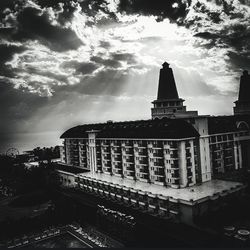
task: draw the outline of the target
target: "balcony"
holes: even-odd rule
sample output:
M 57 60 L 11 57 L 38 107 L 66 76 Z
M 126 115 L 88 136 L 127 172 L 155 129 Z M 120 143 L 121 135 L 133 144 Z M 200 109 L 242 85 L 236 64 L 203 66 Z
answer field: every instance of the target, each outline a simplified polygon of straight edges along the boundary
M 133 142 L 132 141 L 128 141 L 128 142 L 121 143 L 125 146 L 128 147 L 132 147 L 133 146 Z
M 155 148 L 159 148 L 159 149 L 163 148 L 163 143 L 161 142 L 153 142 L 152 144 L 154 149 Z
M 163 161 L 158 161 L 154 162 L 154 166 L 158 166 L 163 167 L 164 165 L 164 161 L 162 160 Z
M 125 149 L 124 152 L 126 155 L 133 155 L 134 154 L 134 150 L 132 149 Z
M 111 160 L 111 156 L 105 155 L 103 157 L 104 160 L 109 160 L 110 161 Z
M 192 171 L 188 169 L 187 174 L 188 177 L 192 177 L 193 175 Z
M 153 153 L 153 156 L 159 158 L 163 158 L 164 154 L 163 156 L 163 152 L 161 153 Z
M 112 157 L 114 161 L 122 161 L 122 156 L 120 155 L 113 155 Z
M 110 154 L 110 148 L 102 148 L 102 153 L 106 153 L 107 155 L 107 153 Z
M 148 172 L 140 172 L 139 177 L 140 179 L 147 180 L 148 182 L 149 174 Z
M 128 157 L 124 158 L 124 161 L 127 163 L 134 163 L 134 157 Z
M 138 153 L 138 155 L 146 155 L 144 156 L 148 155 L 148 152 L 145 148 L 145 150 L 140 150 L 139 148 Z
M 111 165 L 110 167 L 108 166 L 103 166 L 103 171 L 106 172 L 111 172 Z
M 108 141 L 101 141 L 101 145 L 104 146 L 110 146 L 110 142 Z
M 171 177 L 175 179 L 179 179 L 179 172 L 175 171 L 175 172 L 171 174 Z
M 135 167 L 133 166 L 128 166 L 127 168 L 126 166 L 126 170 L 131 172 L 135 172 Z
M 137 166 L 137 167 L 141 173 L 149 173 L 149 167 L 147 166 Z
M 165 176 L 165 173 L 163 168 L 162 170 L 160 170 L 154 171 L 154 175 L 161 176 Z M 164 179 L 160 180 L 158 181 L 164 181 Z
M 173 149 L 177 149 L 177 142 L 170 142 L 170 148 Z
M 176 151 L 174 151 L 170 153 L 170 157 L 176 159 L 178 159 L 178 152 Z
M 171 163 L 171 169 L 179 169 L 179 166 L 178 161 L 174 161 L 174 163 Z
M 114 148 L 116 149 L 112 149 L 112 153 L 117 154 L 121 154 L 122 153 L 121 148 Z
M 116 147 L 120 147 L 121 145 L 121 143 L 119 142 L 113 142 L 115 141 L 111 142 L 111 146 Z

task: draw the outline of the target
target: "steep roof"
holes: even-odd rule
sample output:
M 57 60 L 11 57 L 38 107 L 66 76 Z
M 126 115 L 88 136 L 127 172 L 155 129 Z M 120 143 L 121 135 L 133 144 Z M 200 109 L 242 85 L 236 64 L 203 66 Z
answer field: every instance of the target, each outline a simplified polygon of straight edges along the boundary
M 179 99 L 179 98 L 178 94 L 174 77 L 173 72 L 171 68 L 169 68 L 169 64 L 166 62 L 165 61 L 162 65 L 163 67 L 164 68 L 160 69 L 159 83 L 158 88 L 158 93 L 157 100 L 175 99 Z
M 130 138 L 153 139 L 178 139 L 183 138 L 198 137 L 199 134 L 192 125 L 187 122 L 183 120 L 163 118 L 164 119 L 144 120 L 119 122 L 92 124 L 88 124 L 74 127 L 68 130 L 62 134 L 60 138 L 88 138 L 87 131 L 94 130 L 98 130 L 97 134 L 97 138 Z
M 241 102 L 250 102 L 250 74 L 249 76 L 248 71 L 245 70 L 243 73 L 243 74 L 240 79 L 240 85 L 238 101 Z

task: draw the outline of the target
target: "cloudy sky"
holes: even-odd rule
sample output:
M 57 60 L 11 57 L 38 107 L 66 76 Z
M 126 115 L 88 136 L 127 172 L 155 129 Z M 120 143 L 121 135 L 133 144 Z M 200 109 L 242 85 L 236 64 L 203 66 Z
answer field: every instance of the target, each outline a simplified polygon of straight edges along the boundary
M 20 151 L 38 146 L 48 146 L 60 143 L 59 136 L 66 129 L 79 124 L 112 120 L 150 119 L 151 102 L 156 98 L 159 70 L 164 61 L 169 62 L 174 71 L 180 97 L 185 99 L 188 110 L 198 110 L 200 114 L 232 114 L 233 103 L 237 98 L 239 78 L 243 69 L 250 69 L 250 0 L 76 0 L 72 1 L 60 0 L 0 0 L 0 152 L 10 147 L 17 147 Z

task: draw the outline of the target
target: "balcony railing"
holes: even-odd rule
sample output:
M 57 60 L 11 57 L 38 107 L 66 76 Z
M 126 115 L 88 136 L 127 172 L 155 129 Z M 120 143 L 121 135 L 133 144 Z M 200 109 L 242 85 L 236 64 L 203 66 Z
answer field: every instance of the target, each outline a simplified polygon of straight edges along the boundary
M 133 146 L 133 142 L 132 141 L 130 142 L 124 142 L 123 145 L 128 147 L 132 147 Z
M 138 153 L 138 155 L 147 155 L 148 153 L 148 151 L 146 150 L 139 150 Z
M 152 144 L 154 148 L 162 148 L 163 147 L 163 143 L 157 142 L 153 142 Z
M 143 173 L 148 174 L 149 173 L 149 169 L 146 167 L 140 167 L 139 169 L 140 173 Z
M 125 154 L 128 154 L 133 155 L 134 153 L 133 149 L 127 150 L 129 149 L 125 149 L 124 153 L 125 151 Z
M 139 160 L 139 162 L 138 160 L 139 164 L 148 164 L 148 161 L 146 160 Z
M 160 170 L 162 171 L 154 171 L 154 175 L 163 176 L 165 176 L 165 174 L 164 170 Z M 161 181 L 165 181 L 163 180 L 165 179 L 161 180 Z
M 164 161 L 156 161 L 155 163 L 154 161 L 154 166 L 164 166 Z
M 114 148 L 116 149 L 112 149 L 112 152 L 115 154 L 121 154 L 122 153 L 121 148 Z
M 128 188 L 115 186 L 115 185 L 97 182 L 92 180 L 84 180 L 76 178 L 76 182 L 79 183 L 78 187 L 84 192 L 106 199 L 116 203 L 122 204 L 126 206 L 132 206 L 132 208 L 139 209 L 144 212 L 152 214 L 155 216 L 169 218 L 170 214 L 177 215 L 179 208 L 177 204 L 170 202 L 165 198 L 159 198 L 158 196 L 151 194 L 147 194 L 142 191 L 134 190 L 129 190 Z
M 156 157 L 161 157 L 162 158 L 163 157 L 163 153 L 153 153 L 153 156 Z

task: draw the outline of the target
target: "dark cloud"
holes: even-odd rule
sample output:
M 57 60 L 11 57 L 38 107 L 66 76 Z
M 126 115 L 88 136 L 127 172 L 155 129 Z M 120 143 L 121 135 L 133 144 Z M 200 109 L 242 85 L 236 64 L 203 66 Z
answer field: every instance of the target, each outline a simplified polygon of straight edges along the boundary
M 228 68 L 236 72 L 244 68 L 249 68 L 250 48 L 250 20 L 249 22 L 250 15 L 249 10 L 245 7 L 249 5 L 249 1 L 241 0 L 239 4 L 235 5 L 235 1 L 221 0 L 210 0 L 209 2 L 215 4 L 212 8 L 205 2 L 197 1 L 193 8 L 194 14 L 188 17 L 184 22 L 187 28 L 189 28 L 196 32 L 194 36 L 203 39 L 202 43 L 198 44 L 198 46 L 203 46 L 207 49 L 214 48 L 223 48 L 227 51 L 228 59 Z
M 245 5 L 250 6 L 250 4 L 249 0 L 239 0 L 240 3 Z
M 202 38 L 207 39 L 213 39 L 218 38 L 218 35 L 208 32 L 201 32 L 197 33 L 193 36 Z
M 236 71 L 240 68 L 241 69 L 246 68 L 250 68 L 249 60 L 250 56 L 250 28 L 245 25 L 239 23 L 233 25 L 227 26 L 219 31 L 213 33 L 209 32 L 204 32 L 196 33 L 195 36 L 202 38 L 208 41 L 202 45 L 209 49 L 215 46 L 228 49 L 228 55 L 230 59 L 229 62 L 230 63 L 229 67 L 234 66 Z
M 15 29 L 14 28 L 10 28 L 5 27 L 1 28 L 0 29 L 0 37 L 6 39 L 11 39 L 11 34 L 13 34 Z
M 117 68 L 121 67 L 121 63 L 119 61 L 112 59 L 104 59 L 101 57 L 97 56 L 93 56 L 92 58 L 91 56 L 91 61 L 95 62 L 104 66 L 113 68 Z
M 233 48 L 240 51 L 243 50 L 250 50 L 250 45 L 248 42 L 250 38 L 250 28 L 245 25 L 239 24 L 235 24 L 233 25 L 227 26 L 219 31 L 214 31 L 214 33 L 208 32 L 199 32 L 194 35 L 194 36 L 206 39 L 210 39 L 211 43 L 214 43 L 214 41 L 217 41 L 217 45 L 224 45 L 230 48 Z
M 111 55 L 112 59 L 119 61 L 125 61 L 129 64 L 135 64 L 136 62 L 136 58 L 134 54 L 128 53 L 112 53 Z
M 111 19 L 116 20 L 116 14 L 110 11 L 108 7 L 107 6 L 107 1 L 103 0 L 83 0 L 85 1 L 77 0 L 70 0 L 72 1 L 66 0 L 36 0 L 37 3 L 42 7 L 51 7 L 54 9 L 58 8 L 60 4 L 64 4 L 62 5 L 63 11 L 59 14 L 59 18 L 58 20 L 62 23 L 64 23 L 69 20 L 73 17 L 73 14 L 76 9 L 76 4 L 79 4 L 83 12 L 89 15 L 90 16 L 94 16 L 96 15 L 98 11 L 102 11 L 103 13 L 107 14 L 108 18 Z
M 12 12 L 16 11 L 17 10 L 22 6 L 22 2 L 23 2 L 25 1 L 17 0 L 1 0 L 0 3 L 0 21 L 2 22 L 4 18 L 8 15 L 8 12 L 6 12 L 6 9 L 8 9 Z
M 25 67 L 25 72 L 30 75 L 36 75 L 43 76 L 48 78 L 52 81 L 55 80 L 61 82 L 59 83 L 63 83 L 67 84 L 68 82 L 68 77 L 67 75 L 63 75 L 58 73 L 57 74 L 47 70 L 43 70 L 42 68 L 35 67 L 30 65 Z M 17 71 L 18 73 L 18 70 Z
M 206 3 L 198 1 L 193 5 L 193 9 L 196 13 L 200 13 L 205 14 L 205 18 L 207 18 L 207 20 L 210 20 L 214 23 L 220 23 L 222 20 L 220 16 L 221 14 L 221 12 L 213 10 L 211 10 L 207 7 Z M 198 24 L 195 22 L 200 20 L 200 17 L 195 16 L 194 15 L 192 20 L 188 20 L 188 22 L 185 21 L 184 24 L 185 22 L 186 27 L 195 26 Z M 217 4 L 219 4 L 219 1 L 217 1 Z
M 73 19 L 73 15 L 76 10 L 77 9 L 76 4 L 78 1 L 74 0 L 73 1 L 63 0 L 36 0 L 36 3 L 42 8 L 46 8 L 51 7 L 54 11 L 58 11 L 58 22 L 62 24 L 63 26 L 66 22 L 71 21 L 72 17 Z
M 229 59 L 228 60 L 230 64 L 229 65 L 231 66 L 229 66 L 232 70 L 241 71 L 242 71 L 246 69 L 250 70 L 250 51 L 243 53 L 238 53 L 231 51 L 229 51 L 228 54 Z
M 71 60 L 63 63 L 61 65 L 62 68 L 69 68 L 74 69 L 76 74 L 82 74 L 84 75 L 94 73 L 92 72 L 98 68 L 98 67 L 99 66 L 91 62 L 80 62 L 75 60 Z
M 13 34 L 13 38 L 17 40 L 23 41 L 29 39 L 33 40 L 38 39 L 42 43 L 47 46 L 51 49 L 56 51 L 60 51 L 73 50 L 77 48 L 83 44 L 72 30 L 53 25 L 50 23 L 48 14 L 45 12 L 41 14 L 40 10 L 34 8 L 28 7 L 21 11 L 17 17 L 18 25 L 16 32 Z
M 12 59 L 14 54 L 17 53 L 23 52 L 26 48 L 24 46 L 20 46 L 4 44 L 0 44 L 0 75 L 9 77 L 14 75 L 13 74 L 13 73 L 9 65 L 4 64 Z
M 75 70 L 76 68 L 76 72 L 84 75 L 86 74 L 90 74 L 99 67 L 95 64 L 91 63 L 86 63 L 82 62 L 84 63 L 80 63 L 76 66 Z
M 119 7 L 119 11 L 124 12 L 128 14 L 155 15 L 154 16 L 158 17 L 159 21 L 164 19 L 165 18 L 169 18 L 170 20 L 177 21 L 180 23 L 185 17 L 188 11 L 188 6 L 190 6 L 191 2 L 191 0 L 186 1 L 182 0 L 168 0 L 170 1 L 162 0 L 139 0 L 135 1 L 125 0 L 120 0 Z M 175 3 L 179 4 L 175 7 L 172 5 Z
M 100 47 L 107 49 L 108 49 L 112 46 L 111 45 L 109 42 L 105 41 L 100 41 L 100 45 L 99 43 Z
M 135 55 L 130 53 L 111 53 L 108 59 L 104 59 L 101 55 L 91 57 L 91 61 L 95 62 L 104 66 L 112 68 L 118 68 L 122 66 L 121 62 L 125 62 L 128 64 L 135 64 L 137 63 Z

